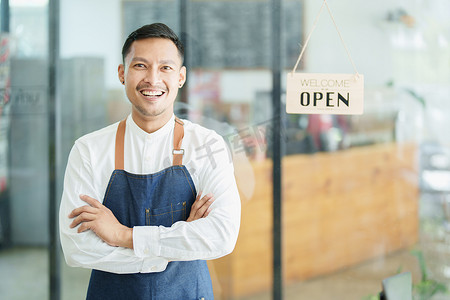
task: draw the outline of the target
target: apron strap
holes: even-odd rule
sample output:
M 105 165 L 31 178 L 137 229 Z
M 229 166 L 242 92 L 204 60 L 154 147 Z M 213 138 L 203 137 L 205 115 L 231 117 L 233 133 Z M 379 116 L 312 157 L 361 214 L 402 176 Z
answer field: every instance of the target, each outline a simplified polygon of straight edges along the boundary
M 184 153 L 184 149 L 181 149 L 182 141 L 182 140 L 184 136 L 184 126 L 183 128 L 184 123 L 179 119 L 176 116 L 175 121 L 174 135 L 174 139 L 173 146 L 174 144 L 173 153 L 173 165 L 182 165 L 182 160 Z
M 115 170 L 124 170 L 124 143 L 126 123 L 126 118 L 119 123 L 116 134 L 115 149 Z M 182 160 L 184 153 L 184 149 L 181 149 L 182 140 L 184 136 L 184 124 L 181 120 L 176 117 L 175 119 L 174 136 L 173 161 L 173 165 L 182 165 Z
M 115 148 L 115 169 L 118 170 L 123 170 L 124 168 L 124 138 L 125 136 L 126 118 L 119 123 L 116 135 Z

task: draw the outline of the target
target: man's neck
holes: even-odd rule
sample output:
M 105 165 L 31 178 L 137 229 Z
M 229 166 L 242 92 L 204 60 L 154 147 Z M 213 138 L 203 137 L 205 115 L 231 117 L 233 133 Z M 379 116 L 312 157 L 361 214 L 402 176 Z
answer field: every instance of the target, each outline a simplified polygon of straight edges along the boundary
M 152 133 L 155 132 L 164 126 L 171 118 L 173 114 L 174 113 L 161 115 L 158 116 L 144 117 L 134 112 L 132 112 L 132 116 L 133 120 L 136 124 L 139 127 L 143 130 L 148 133 Z

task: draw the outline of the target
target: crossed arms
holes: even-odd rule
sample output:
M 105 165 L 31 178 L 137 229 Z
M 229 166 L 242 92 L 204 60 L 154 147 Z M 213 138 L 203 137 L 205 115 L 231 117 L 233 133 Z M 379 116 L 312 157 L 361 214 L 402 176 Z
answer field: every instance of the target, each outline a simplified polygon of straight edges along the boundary
M 174 223 L 171 227 L 155 226 L 137 226 L 129 228 L 120 224 L 110 210 L 97 200 L 102 198 L 102 193 L 98 186 L 107 186 L 109 173 L 106 167 L 97 161 L 81 142 L 77 142 L 71 152 L 66 171 L 63 193 L 60 210 L 60 236 L 65 258 L 68 265 L 95 269 L 117 273 L 160 272 L 165 269 L 169 261 L 195 260 L 200 259 L 213 259 L 232 253 L 237 239 L 240 222 L 240 200 L 234 176 L 233 167 L 223 150 L 224 157 L 217 157 L 218 164 L 215 169 L 200 169 L 199 165 L 195 165 L 198 189 L 204 191 L 205 195 L 198 194 L 187 220 Z M 106 169 L 103 173 L 96 171 Z M 104 177 L 106 182 L 100 182 Z
M 89 230 L 95 233 L 98 237 L 111 246 L 128 248 L 133 249 L 133 229 L 123 225 L 117 220 L 112 211 L 97 200 L 87 195 L 80 195 L 80 199 L 88 204 L 72 210 L 68 217 L 73 220 L 69 227 L 74 228 L 78 226 L 77 232 L 80 233 Z M 214 200 L 213 195 L 208 194 L 201 198 L 201 193 L 199 193 L 191 208 L 190 214 L 187 220 L 189 222 L 202 218 L 207 217 L 210 211 L 210 207 Z

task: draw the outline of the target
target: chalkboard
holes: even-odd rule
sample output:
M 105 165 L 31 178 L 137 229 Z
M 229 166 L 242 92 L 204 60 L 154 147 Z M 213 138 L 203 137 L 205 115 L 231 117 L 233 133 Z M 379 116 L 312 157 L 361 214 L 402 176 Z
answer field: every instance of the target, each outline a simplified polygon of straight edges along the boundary
M 258 0 L 238 1 L 229 0 L 215 1 L 198 0 L 189 2 L 187 15 L 189 19 L 186 34 L 188 62 L 191 67 L 212 68 L 270 68 L 271 62 L 271 2 Z M 178 1 L 125 1 L 124 6 L 124 21 L 126 34 L 143 25 L 155 22 L 163 22 L 180 35 L 180 13 Z M 283 48 L 285 55 L 283 65 L 287 68 L 293 67 L 300 51 L 300 46 L 302 38 L 303 9 L 301 0 L 283 1 L 282 7 L 283 11 Z
M 159 22 L 163 23 L 173 29 L 178 35 L 179 29 L 179 1 L 169 0 L 164 0 L 162 1 L 127 1 L 123 2 L 124 33 L 124 41 L 129 34 L 138 28 L 144 25 Z

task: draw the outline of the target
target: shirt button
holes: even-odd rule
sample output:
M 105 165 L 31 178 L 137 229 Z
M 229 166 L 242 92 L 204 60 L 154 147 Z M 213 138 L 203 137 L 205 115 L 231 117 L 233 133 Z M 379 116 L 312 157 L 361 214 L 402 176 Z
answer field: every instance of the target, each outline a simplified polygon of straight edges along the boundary
M 151 271 L 156 271 L 157 269 L 156 265 L 155 267 L 154 265 L 152 268 L 151 266 Z
M 149 249 L 147 248 L 144 249 L 144 254 L 148 254 L 149 253 Z

